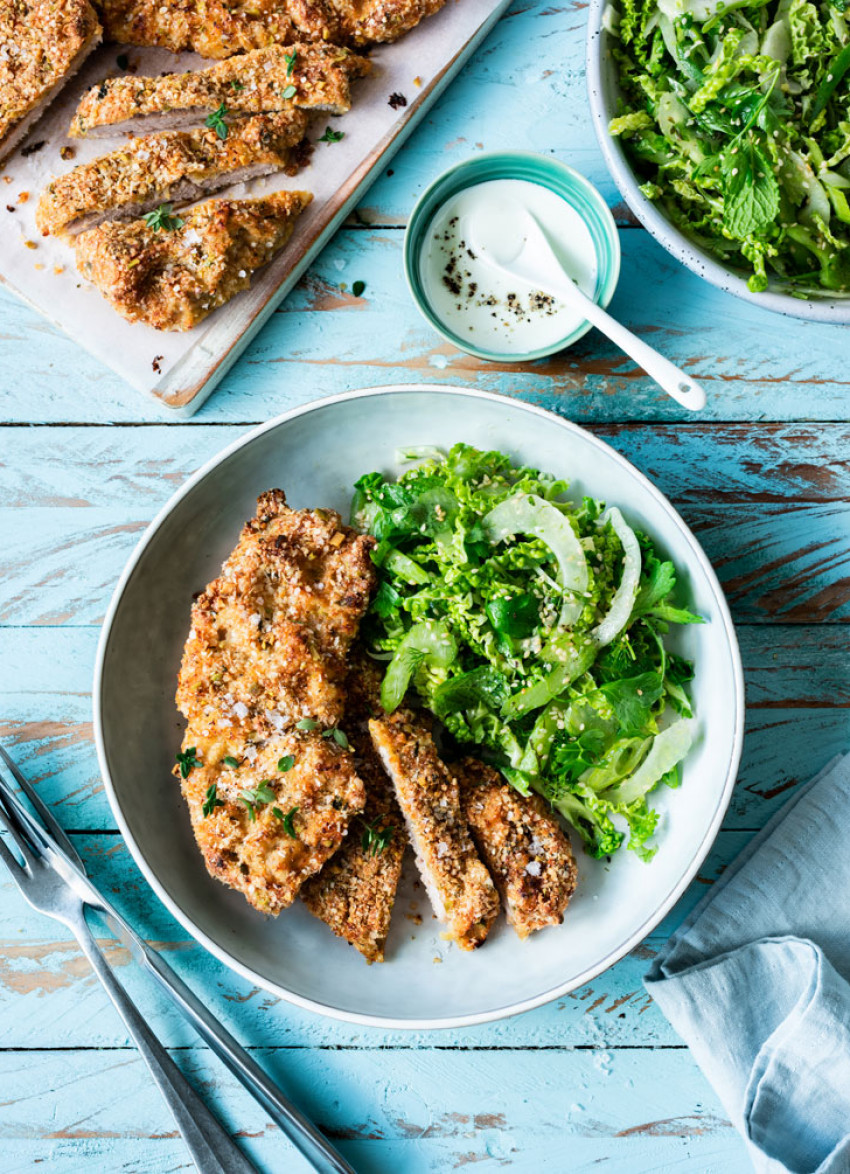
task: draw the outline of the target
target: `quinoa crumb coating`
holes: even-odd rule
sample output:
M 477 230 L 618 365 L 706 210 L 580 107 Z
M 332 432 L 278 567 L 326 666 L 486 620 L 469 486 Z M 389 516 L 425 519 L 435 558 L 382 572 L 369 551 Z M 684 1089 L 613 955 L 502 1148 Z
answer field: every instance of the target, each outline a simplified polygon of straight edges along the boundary
M 352 658 L 347 684 L 345 729 L 354 754 L 357 772 L 365 785 L 366 805 L 360 818 L 354 821 L 344 844 L 318 875 L 304 885 L 300 895 L 308 910 L 327 924 L 332 931 L 352 944 L 369 962 L 384 962 L 384 949 L 402 868 L 402 861 L 407 841 L 405 826 L 389 780 L 371 743 L 367 722 L 382 712 L 379 702 L 380 672 L 364 652 L 357 648 Z
M 142 322 L 158 330 L 184 331 L 192 328 L 238 293 L 250 287 L 253 272 L 271 261 L 290 239 L 296 218 L 313 198 L 308 192 L 282 191 L 262 198 L 241 200 L 211 199 L 186 211 L 172 230 L 158 230 L 143 219 L 128 222 L 108 221 L 75 237 L 77 267 L 82 275 L 92 282 L 120 315 L 131 322 Z
M 363 808 L 366 795 L 351 752 L 329 733 L 342 720 L 347 654 L 369 600 L 375 574 L 369 554 L 373 541 L 342 525 L 338 514 L 328 510 L 291 511 L 281 490 L 270 490 L 259 497 L 256 516 L 247 522 L 219 577 L 196 599 L 178 680 L 177 705 L 187 721 L 179 772 L 199 845 L 211 874 L 243 892 L 254 907 L 274 913 L 292 902 L 301 885 L 341 846 L 351 817 Z
M 224 140 L 211 128 L 166 132 L 134 138 L 117 150 L 80 165 L 50 181 L 40 197 L 35 222 L 44 235 L 73 236 L 107 219 L 139 218 L 162 202 L 188 202 L 218 188 L 279 170 L 294 176 L 306 159 L 308 151 L 304 138 L 309 117 L 302 110 L 291 110 L 233 120 Z
M 95 10 L 87 0 L 0 0 L 0 160 L 14 149 L 65 84 L 100 41 L 102 31 Z
M 193 603 L 191 632 L 185 646 L 178 684 L 177 705 L 187 720 L 205 719 L 266 737 L 281 733 L 307 718 L 325 728 L 336 727 L 343 718 L 348 654 L 375 583 L 375 570 L 369 554 L 375 541 L 342 524 L 338 514 L 330 510 L 291 510 L 282 490 L 272 488 L 258 499 L 256 515 L 246 523 L 233 553 L 226 559 L 221 573 Z
M 323 110 L 341 115 L 351 107 L 350 80 L 367 74 L 372 67 L 366 59 L 335 45 L 298 43 L 287 46 L 277 45 L 233 57 L 202 70 L 151 77 L 127 75 L 96 82 L 81 99 L 69 130 L 70 136 L 113 135 L 123 130 L 173 129 L 202 122 L 207 114 L 225 107 L 224 117 L 273 112 L 293 107 Z
M 273 44 L 300 40 L 335 40 L 332 36 L 323 39 L 320 26 L 316 36 L 311 25 L 320 25 L 320 21 L 308 22 L 307 29 L 299 29 L 280 0 L 253 0 L 247 4 L 227 3 L 223 0 L 174 0 L 166 6 L 159 0 L 104 0 L 101 10 L 106 36 L 117 43 L 141 46 L 157 46 L 177 52 L 190 49 L 207 58 L 223 58 Z M 308 3 L 303 8 L 313 11 Z
M 206 725 L 196 719 L 188 725 L 182 752 L 199 761 L 182 781 L 182 791 L 188 806 L 195 836 L 210 875 L 244 894 L 249 903 L 261 912 L 276 914 L 292 903 L 305 880 L 315 874 L 343 843 L 352 816 L 361 810 L 366 796 L 351 754 L 317 732 L 291 732 L 252 742 L 253 732 L 237 729 L 222 731 L 214 721 Z M 285 773 L 278 768 L 290 758 L 295 762 Z
M 224 0 L 178 0 L 166 7 L 158 0 L 105 0 L 101 11 L 107 37 L 120 43 L 158 46 L 176 51 L 190 49 L 208 58 L 225 58 L 238 53 L 292 40 L 357 45 L 393 41 L 441 8 L 446 0 L 363 0 L 356 4 L 343 0 L 256 0 L 242 3 L 228 3 Z
M 497 772 L 474 758 L 467 758 L 452 766 L 460 779 L 463 807 L 474 840 L 502 898 L 508 922 L 522 939 L 547 926 L 560 924 L 576 885 L 577 871 L 572 849 L 556 818 L 538 795 L 523 796 L 505 782 Z
M 482 944 L 499 911 L 499 898 L 490 876 L 477 854 L 462 808 L 458 781 L 438 756 L 425 716 L 401 708 L 392 715 L 370 720 L 369 727 L 373 742 L 393 782 L 397 799 L 405 819 L 422 879 L 437 916 L 446 922 L 449 934 L 463 950 L 472 950 Z

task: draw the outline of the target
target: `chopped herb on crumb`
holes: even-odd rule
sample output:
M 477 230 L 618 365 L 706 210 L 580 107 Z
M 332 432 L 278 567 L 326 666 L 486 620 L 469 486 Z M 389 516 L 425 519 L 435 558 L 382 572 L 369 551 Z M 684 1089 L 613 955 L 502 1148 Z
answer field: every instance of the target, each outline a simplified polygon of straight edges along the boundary
M 191 747 L 176 754 L 176 762 L 179 768 L 179 772 L 182 778 L 186 779 L 195 767 L 201 765 L 201 760 L 197 757 L 197 747 Z
M 226 105 L 223 101 L 215 112 L 210 113 L 205 122 L 205 126 L 214 130 L 220 140 L 226 140 L 228 136 L 228 126 L 225 120 L 226 116 L 229 112 Z
M 298 838 L 293 824 L 294 816 L 299 812 L 299 807 L 295 806 L 285 813 L 278 807 L 272 807 L 273 815 L 282 822 L 284 831 L 287 836 L 294 839 Z
M 185 222 L 179 215 L 175 214 L 171 203 L 164 203 L 145 215 L 144 219 L 147 226 L 155 231 L 169 232 L 178 230 L 184 226 Z

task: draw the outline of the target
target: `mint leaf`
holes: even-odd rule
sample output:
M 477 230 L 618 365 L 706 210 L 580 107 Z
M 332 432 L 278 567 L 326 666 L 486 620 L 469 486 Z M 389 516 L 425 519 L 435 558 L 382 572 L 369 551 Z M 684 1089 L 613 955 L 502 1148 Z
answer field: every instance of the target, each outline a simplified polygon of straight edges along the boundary
M 724 154 L 722 160 L 722 167 L 724 186 L 724 226 L 731 236 L 741 240 L 770 224 L 776 219 L 779 211 L 779 187 L 771 166 L 758 144 L 751 138 Z

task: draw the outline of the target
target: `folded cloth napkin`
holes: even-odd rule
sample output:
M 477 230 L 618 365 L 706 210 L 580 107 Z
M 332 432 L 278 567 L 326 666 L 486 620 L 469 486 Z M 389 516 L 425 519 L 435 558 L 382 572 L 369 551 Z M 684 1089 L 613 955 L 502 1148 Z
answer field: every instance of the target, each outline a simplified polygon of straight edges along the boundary
M 644 981 L 654 1000 L 685 1041 L 747 1143 L 758 1174 L 848 1174 L 850 1170 L 850 755 L 833 762 L 786 804 L 739 857 L 660 952 Z

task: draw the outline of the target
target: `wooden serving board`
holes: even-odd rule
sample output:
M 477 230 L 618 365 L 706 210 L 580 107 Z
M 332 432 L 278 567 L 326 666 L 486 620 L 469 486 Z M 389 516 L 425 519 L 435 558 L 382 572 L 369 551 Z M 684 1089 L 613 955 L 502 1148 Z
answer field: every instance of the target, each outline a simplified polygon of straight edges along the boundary
M 95 82 L 128 69 L 150 75 L 211 65 L 195 55 L 111 45 L 102 45 L 2 169 L 0 210 L 5 226 L 0 247 L 0 281 L 140 391 L 146 392 L 168 410 L 186 416 L 196 411 L 332 235 L 432 103 L 438 97 L 506 9 L 511 0 L 448 0 L 446 7 L 395 44 L 376 47 L 371 54 L 375 69 L 368 78 L 352 83 L 352 110 L 342 118 L 314 114 L 308 136 L 316 143 L 311 163 L 295 177 L 270 176 L 226 189 L 228 196 L 256 196 L 284 188 L 312 191 L 314 199 L 282 253 L 255 277 L 252 286 L 191 331 L 180 333 L 158 332 L 144 325 L 126 323 L 77 272 L 72 248 L 39 234 L 34 219 L 39 193 L 52 176 L 119 146 L 124 137 L 75 141 L 65 136 L 80 95 Z M 318 142 L 328 124 L 345 133 L 341 141 L 331 144 Z M 389 101 L 392 95 L 402 95 L 407 105 Z M 61 158 L 70 148 L 74 161 Z

